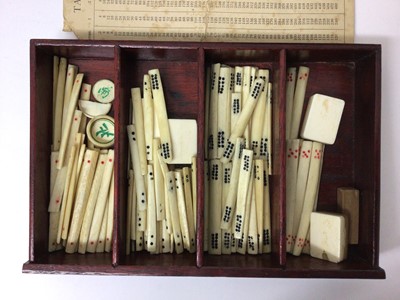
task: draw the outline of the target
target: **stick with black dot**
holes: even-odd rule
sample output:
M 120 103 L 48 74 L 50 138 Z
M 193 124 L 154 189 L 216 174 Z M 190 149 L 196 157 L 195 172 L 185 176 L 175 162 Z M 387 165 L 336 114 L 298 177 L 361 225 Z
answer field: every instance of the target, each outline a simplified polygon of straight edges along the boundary
M 254 82 L 247 100 L 245 104 L 238 120 L 227 142 L 227 145 L 221 158 L 221 163 L 226 163 L 230 161 L 232 157 L 234 151 L 235 143 L 237 138 L 242 136 L 251 117 L 258 100 L 260 96 L 265 83 L 263 79 L 259 78 L 254 81 Z
M 127 125 L 127 131 L 130 149 L 130 152 L 133 166 L 135 182 L 136 191 L 137 199 L 137 211 L 143 211 L 147 208 L 146 197 L 146 191 L 143 177 L 140 166 L 139 149 L 138 151 L 137 136 L 136 129 L 135 125 Z
M 153 69 L 148 71 L 149 77 L 150 75 L 151 86 L 154 104 L 154 109 L 157 120 L 160 133 L 161 146 L 163 157 L 166 162 L 170 162 L 173 158 L 172 139 L 171 141 L 170 131 L 167 112 L 164 94 L 160 73 L 158 69 Z

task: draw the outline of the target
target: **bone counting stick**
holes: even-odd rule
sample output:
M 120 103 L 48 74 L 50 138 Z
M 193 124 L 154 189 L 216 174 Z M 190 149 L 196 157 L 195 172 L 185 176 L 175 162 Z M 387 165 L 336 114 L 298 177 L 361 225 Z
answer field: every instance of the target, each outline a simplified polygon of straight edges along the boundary
M 172 150 L 172 143 L 170 134 L 168 118 L 163 89 L 160 73 L 158 69 L 152 69 L 154 70 L 149 70 L 148 74 L 150 75 L 151 85 L 153 96 L 154 102 L 154 106 L 155 114 L 157 119 L 160 132 L 161 147 L 164 160 L 169 163 L 173 157 Z
M 246 102 L 246 103 L 234 128 L 227 143 L 227 145 L 221 158 L 221 163 L 227 163 L 231 159 L 233 154 L 236 141 L 237 138 L 242 136 L 247 125 L 250 119 L 259 98 L 265 83 L 265 80 L 259 78 L 259 79 L 255 80 L 251 88 L 251 91 Z

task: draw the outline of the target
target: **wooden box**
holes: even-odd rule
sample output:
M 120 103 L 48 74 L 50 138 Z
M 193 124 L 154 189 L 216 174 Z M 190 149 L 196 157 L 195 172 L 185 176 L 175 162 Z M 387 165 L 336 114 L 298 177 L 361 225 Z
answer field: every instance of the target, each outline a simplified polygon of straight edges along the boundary
M 376 45 L 284 44 L 190 43 L 136 42 L 64 40 L 32 40 L 30 49 L 31 85 L 30 185 L 30 224 L 29 261 L 23 265 L 23 272 L 97 274 L 264 277 L 385 278 L 385 272 L 379 266 L 380 150 L 381 76 L 381 47 Z M 204 181 L 203 177 L 204 139 L 205 76 L 207 67 L 218 62 L 233 65 L 250 65 L 267 68 L 271 71 L 273 84 L 273 173 L 271 180 L 272 253 L 252 256 L 236 254 L 215 256 L 203 251 Z M 82 254 L 67 254 L 63 251 L 49 253 L 47 249 L 48 237 L 48 214 L 52 111 L 52 67 L 54 55 L 67 57 L 70 63 L 79 65 L 80 72 L 85 73 L 85 81 L 92 84 L 99 79 L 107 78 L 115 82 L 114 117 L 116 121 L 115 166 L 115 211 L 112 253 Z M 125 254 L 125 226 L 126 218 L 128 141 L 125 127 L 129 122 L 129 98 L 130 88 L 141 83 L 143 73 L 151 68 L 158 68 L 162 71 L 169 118 L 196 118 L 198 126 L 198 170 L 197 253 L 149 255 L 143 252 Z M 286 67 L 302 65 L 310 67 L 311 73 L 305 99 L 317 92 L 346 100 L 346 105 L 335 144 L 326 149 L 317 210 L 336 211 L 336 188 L 350 185 L 360 190 L 359 244 L 350 246 L 348 260 L 338 264 L 315 259 L 307 255 L 296 257 L 286 253 L 285 225 L 285 102 Z

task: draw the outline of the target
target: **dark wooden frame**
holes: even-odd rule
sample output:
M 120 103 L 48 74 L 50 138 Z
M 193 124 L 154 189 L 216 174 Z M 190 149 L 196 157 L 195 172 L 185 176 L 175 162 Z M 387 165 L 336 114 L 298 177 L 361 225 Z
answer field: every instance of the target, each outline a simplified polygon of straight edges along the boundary
M 219 276 L 248 277 L 381 278 L 385 278 L 385 272 L 379 266 L 380 151 L 381 75 L 381 45 L 293 44 L 192 43 L 120 41 L 46 40 L 32 40 L 30 48 L 31 103 L 30 166 L 30 202 L 29 261 L 23 265 L 23 272 L 47 273 L 133 275 Z M 271 177 L 272 253 L 254 256 L 248 255 L 213 256 L 203 252 L 203 221 L 197 223 L 197 253 L 151 255 L 144 253 L 125 254 L 125 209 L 127 194 L 127 168 L 128 146 L 125 129 L 128 122 L 130 88 L 141 83 L 143 73 L 156 66 L 162 71 L 168 112 L 172 118 L 195 118 L 198 125 L 198 221 L 203 219 L 204 126 L 205 68 L 215 62 L 237 65 L 251 65 L 267 67 L 272 71 L 273 89 L 273 173 Z M 67 254 L 62 251 L 47 253 L 49 180 L 51 132 L 52 96 L 52 63 L 53 55 L 65 56 L 73 63 L 77 64 L 85 75 L 85 82 L 93 83 L 100 78 L 108 78 L 114 81 L 116 90 L 113 112 L 116 121 L 115 166 L 115 222 L 112 252 L 103 254 Z M 297 258 L 285 253 L 285 79 L 287 66 L 309 65 L 311 71 L 306 97 L 318 92 L 345 99 L 346 105 L 336 144 L 326 147 L 319 199 L 318 210 L 336 211 L 336 188 L 342 186 L 353 186 L 360 189 L 360 245 L 350 247 L 348 260 L 338 264 L 318 260 L 306 255 Z

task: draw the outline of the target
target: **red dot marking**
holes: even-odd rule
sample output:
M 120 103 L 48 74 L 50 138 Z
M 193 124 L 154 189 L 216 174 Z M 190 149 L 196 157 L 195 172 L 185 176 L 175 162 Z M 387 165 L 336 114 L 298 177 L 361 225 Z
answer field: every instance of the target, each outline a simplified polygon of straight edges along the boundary
M 73 241 L 72 243 L 71 241 L 70 245 L 74 245 Z
M 101 161 L 101 164 L 104 164 L 104 161 Z
M 109 238 L 107 238 L 107 241 L 109 241 Z
M 84 89 L 85 94 L 88 90 L 86 89 Z
M 295 159 L 297 159 L 297 156 L 294 156 Z
M 292 157 L 290 156 L 292 155 L 288 155 L 288 158 Z
M 79 80 L 76 80 L 76 83 L 79 83 Z
M 56 165 L 59 161 L 57 160 L 55 160 Z
M 100 239 L 99 243 L 101 244 L 102 242 Z
M 93 245 L 94 243 L 92 240 L 90 244 Z
M 71 73 L 68 73 L 68 76 L 71 76 Z
M 112 159 L 109 159 L 109 162 L 112 162 Z
M 75 117 L 74 120 L 77 121 L 78 119 L 79 118 Z
M 89 160 L 86 162 L 91 163 L 91 161 Z
M 57 197 L 56 203 L 59 203 L 60 201 L 59 197 L 58 199 Z

